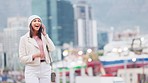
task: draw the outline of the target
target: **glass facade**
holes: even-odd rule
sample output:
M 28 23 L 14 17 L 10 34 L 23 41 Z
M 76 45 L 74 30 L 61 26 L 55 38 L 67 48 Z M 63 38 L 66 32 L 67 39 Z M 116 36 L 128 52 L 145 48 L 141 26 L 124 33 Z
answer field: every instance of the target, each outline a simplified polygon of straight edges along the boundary
M 50 4 L 49 11 L 49 16 L 50 20 L 49 24 L 51 28 L 50 30 L 51 36 L 53 40 L 56 45 L 59 45 L 60 41 L 58 37 L 59 33 L 58 32 L 58 26 L 57 19 L 58 21 L 57 12 L 57 0 L 49 0 L 50 2 L 49 6 Z
M 37 0 L 32 0 L 32 14 L 34 14 L 38 15 L 42 18 L 43 22 L 47 29 L 47 31 L 52 40 L 54 41 L 55 45 L 58 45 L 59 43 L 59 41 L 57 37 L 58 33 L 57 32 L 57 12 L 56 8 L 57 10 L 56 2 L 58 1 L 54 0 L 41 0 L 43 1 Z
M 109 40 L 108 39 L 108 32 L 99 32 L 98 37 L 98 43 L 99 49 L 101 49 L 102 50 L 106 44 L 107 44 Z
M 42 0 L 44 1 L 36 0 L 32 0 L 32 14 L 36 14 L 40 16 L 43 20 L 43 22 L 47 28 L 48 33 L 51 38 L 55 44 L 56 45 L 60 46 L 64 44 L 65 43 L 69 43 L 74 42 L 74 14 L 72 5 L 69 1 L 61 0 Z
M 58 9 L 57 7 L 58 11 L 58 33 L 59 33 L 58 37 L 61 42 L 60 43 L 61 46 L 63 43 L 74 43 L 74 11 L 72 5 L 69 1 L 63 1 L 65 0 L 61 1 L 63 0 L 59 1 L 58 1 L 57 5 Z

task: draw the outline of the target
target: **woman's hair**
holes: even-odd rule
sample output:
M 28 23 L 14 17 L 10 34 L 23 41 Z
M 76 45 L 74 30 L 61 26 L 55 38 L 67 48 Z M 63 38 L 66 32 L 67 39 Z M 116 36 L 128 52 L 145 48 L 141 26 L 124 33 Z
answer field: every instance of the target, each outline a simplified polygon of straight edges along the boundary
M 34 31 L 32 25 L 31 27 L 31 22 L 29 28 L 30 26 L 30 36 L 32 39 Z M 38 32 L 37 35 L 41 40 L 41 35 L 42 29 L 41 26 Z

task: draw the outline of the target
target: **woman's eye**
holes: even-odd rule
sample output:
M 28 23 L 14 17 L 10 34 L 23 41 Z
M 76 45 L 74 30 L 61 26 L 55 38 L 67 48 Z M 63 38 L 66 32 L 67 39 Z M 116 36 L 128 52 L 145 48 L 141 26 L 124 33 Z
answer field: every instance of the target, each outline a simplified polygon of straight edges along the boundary
M 41 20 L 38 20 L 38 22 L 41 22 Z
M 41 20 L 40 19 L 37 19 L 33 20 L 33 22 L 41 22 Z
M 36 20 L 32 21 L 35 22 L 36 22 Z

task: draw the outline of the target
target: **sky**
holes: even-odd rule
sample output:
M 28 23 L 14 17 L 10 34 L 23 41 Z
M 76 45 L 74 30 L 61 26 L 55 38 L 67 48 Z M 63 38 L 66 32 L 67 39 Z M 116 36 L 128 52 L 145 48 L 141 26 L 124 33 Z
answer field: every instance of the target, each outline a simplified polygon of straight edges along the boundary
M 90 4 L 92 8 L 93 18 L 93 19 L 97 20 L 98 24 L 100 28 L 100 29 L 106 27 L 108 30 L 108 27 L 114 27 L 115 30 L 119 30 L 120 31 L 126 29 L 134 29 L 136 27 L 140 27 L 141 33 L 148 33 L 148 27 L 147 29 L 148 25 L 148 0 L 84 0 L 87 1 L 89 5 Z M 77 1 L 83 1 L 81 0 L 70 0 L 75 3 Z
M 30 15 L 31 15 L 31 5 L 30 1 L 32 0 L 0 0 L 0 30 L 7 27 L 7 18 L 10 17 L 22 16 L 27 17 Z
M 148 27 L 147 29 L 148 23 L 148 0 L 84 0 L 83 1 L 87 1 L 90 6 L 92 7 L 92 11 L 93 19 L 97 21 L 99 29 L 109 29 L 109 27 L 114 27 L 114 30 L 121 30 L 121 31 L 128 28 L 132 29 L 138 26 L 139 28 L 140 26 L 141 33 L 148 33 Z M 6 18 L 8 17 L 17 16 L 29 16 L 31 13 L 31 0 L 0 0 L 0 28 L 2 28 L 7 27 L 2 25 L 3 24 L 7 25 L 6 24 L 7 20 Z M 82 0 L 70 0 L 70 1 L 74 3 L 78 1 L 82 1 Z

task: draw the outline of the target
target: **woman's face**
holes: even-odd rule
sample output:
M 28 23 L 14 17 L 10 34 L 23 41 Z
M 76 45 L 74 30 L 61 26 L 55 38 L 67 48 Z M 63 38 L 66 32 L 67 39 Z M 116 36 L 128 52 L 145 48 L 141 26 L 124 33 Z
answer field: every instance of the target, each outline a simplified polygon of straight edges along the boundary
M 40 29 L 41 25 L 41 20 L 39 18 L 35 18 L 34 21 L 33 19 L 31 25 L 34 31 L 38 31 Z

